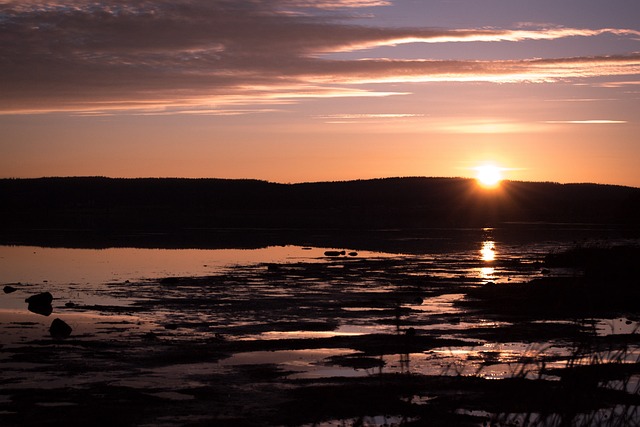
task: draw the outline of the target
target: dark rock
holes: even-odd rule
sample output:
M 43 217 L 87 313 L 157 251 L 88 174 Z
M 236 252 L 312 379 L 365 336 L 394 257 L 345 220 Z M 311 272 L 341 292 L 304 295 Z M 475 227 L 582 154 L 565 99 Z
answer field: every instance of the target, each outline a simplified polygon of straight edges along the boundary
M 334 257 L 335 257 L 347 254 L 346 253 L 346 251 L 342 250 L 344 251 L 328 250 L 330 251 L 325 251 L 324 254 L 325 256 Z
M 53 309 L 52 305 L 51 305 L 53 298 L 52 294 L 48 292 L 44 292 L 39 294 L 33 295 L 25 300 L 28 304 L 28 310 L 34 313 L 46 316 L 48 316 L 52 313 Z
M 53 300 L 53 295 L 49 292 L 45 292 L 37 294 L 36 294 L 29 297 L 25 299 L 25 302 L 32 304 L 51 304 Z
M 349 252 L 349 254 L 348 255 L 352 257 L 356 257 L 358 256 L 358 252 L 352 251 L 354 252 Z
M 5 285 L 3 289 L 5 294 L 9 294 L 14 292 L 17 291 L 17 287 L 16 289 L 15 287 L 10 285 Z
M 275 272 L 273 271 L 278 271 L 280 270 L 280 266 L 276 264 L 268 264 L 267 266 L 267 270 L 270 271 Z
M 70 308 L 72 308 L 76 306 L 77 305 L 73 302 L 67 302 L 66 304 L 65 302 L 65 307 Z
M 160 284 L 167 285 L 173 285 L 178 284 L 179 280 L 179 278 L 175 277 L 167 277 L 160 280 Z
M 143 335 L 143 340 L 148 341 L 153 341 L 158 340 L 158 335 L 155 333 L 151 331 Z
M 55 339 L 64 339 L 69 337 L 73 329 L 67 323 L 57 317 L 52 323 L 49 330 L 51 336 Z
M 356 357 L 349 355 L 345 356 L 333 356 L 326 359 L 328 364 L 340 366 L 345 367 L 350 367 L 356 370 L 364 369 L 365 370 L 384 367 L 386 364 L 383 360 L 376 358 L 371 357 L 355 356 Z

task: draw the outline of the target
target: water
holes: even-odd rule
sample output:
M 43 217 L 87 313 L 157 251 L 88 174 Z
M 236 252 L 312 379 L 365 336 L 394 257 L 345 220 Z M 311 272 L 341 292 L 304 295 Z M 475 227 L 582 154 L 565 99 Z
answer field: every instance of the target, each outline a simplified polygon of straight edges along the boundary
M 20 282 L 25 283 L 69 283 L 98 285 L 110 281 L 136 280 L 174 276 L 202 276 L 218 272 L 227 267 L 265 263 L 326 262 L 328 258 L 323 253 L 328 250 L 343 250 L 357 253 L 359 258 L 413 257 L 422 262 L 433 261 L 435 274 L 446 276 L 466 274 L 486 279 L 519 274 L 518 269 L 505 267 L 506 264 L 530 263 L 541 260 L 547 252 L 573 247 L 577 242 L 587 241 L 585 236 L 600 236 L 597 242 L 613 242 L 605 236 L 615 232 L 607 229 L 564 227 L 559 230 L 547 226 L 533 227 L 529 225 L 517 230 L 488 228 L 478 229 L 441 229 L 416 231 L 413 236 L 391 230 L 374 232 L 382 242 L 376 245 L 380 250 L 357 247 L 339 247 L 288 245 L 272 245 L 254 249 L 157 249 L 126 247 L 114 247 L 103 249 L 92 249 L 11 245 L 0 245 L 0 283 Z
M 548 276 L 578 275 L 578 271 L 543 268 L 541 262 L 547 253 L 583 245 L 639 244 L 605 228 L 529 225 L 522 228 L 490 229 L 419 230 L 413 234 L 391 230 L 379 231 L 365 243 L 323 244 L 311 240 L 306 244 L 271 245 L 253 249 L 160 249 L 117 247 L 104 249 L 57 248 L 33 246 L 0 246 L 0 285 L 11 284 L 17 292 L 0 294 L 0 377 L 12 390 L 31 389 L 90 388 L 103 383 L 137 390 L 167 401 L 188 402 L 196 398 L 191 389 L 208 386 L 212 378 L 234 378 L 257 369 L 274 370 L 282 381 L 309 381 L 327 378 L 367 378 L 381 373 L 461 376 L 497 379 L 519 376 L 557 381 L 555 373 L 543 373 L 539 367 L 564 368 L 575 351 L 571 336 L 562 335 L 564 328 L 591 330 L 593 336 L 623 338 L 638 332 L 637 318 L 528 320 L 531 331 L 545 331 L 544 335 L 509 337 L 500 334 L 519 325 L 512 318 L 500 319 L 459 305 L 467 289 L 492 283 L 506 286 Z M 69 353 L 52 360 L 48 328 L 54 316 L 64 320 L 73 327 Z M 587 364 L 595 356 L 602 362 L 636 363 L 640 353 L 635 343 L 621 353 L 599 347 L 576 362 Z M 46 290 L 54 295 L 53 314 L 47 318 L 26 310 L 25 297 Z M 68 400 L 38 402 L 46 407 L 76 404 Z M 58 374 L 56 366 L 73 366 L 73 375 Z M 181 349 L 178 355 L 164 353 L 175 344 Z M 216 342 L 228 349 L 228 354 L 215 351 Z M 418 340 L 415 346 L 407 340 L 413 330 Z M 344 251 L 346 255 L 326 256 L 326 251 Z M 11 397 L 0 393 L 0 404 Z M 23 358 L 36 350 L 37 357 Z M 389 340 L 396 342 L 399 348 L 390 347 Z M 160 282 L 163 277 L 176 280 Z
M 88 249 L 52 248 L 28 246 L 0 246 L 0 262 L 1 280 L 5 283 L 15 282 L 30 283 L 46 282 L 54 284 L 74 283 L 99 285 L 103 283 L 128 280 L 133 281 L 162 277 L 181 276 L 203 276 L 219 272 L 223 269 L 239 265 L 248 266 L 260 263 L 289 263 L 298 261 L 317 262 L 324 262 L 323 252 L 331 248 L 311 248 L 292 246 L 273 246 L 257 249 L 162 249 L 128 248 Z M 392 254 L 364 251 L 358 255 L 366 257 L 388 257 Z
M 271 286 L 255 273 L 266 265 L 275 265 L 294 275 L 301 264 L 324 266 L 347 283 L 340 284 L 340 291 L 348 287 L 354 292 L 388 292 L 396 287 L 394 275 L 457 285 L 462 282 L 479 285 L 489 283 L 507 284 L 527 281 L 547 274 L 558 275 L 576 273 L 561 270 L 543 271 L 539 265 L 547 253 L 573 247 L 577 244 L 601 244 L 632 243 L 636 241 L 620 238 L 615 230 L 582 226 L 528 225 L 505 228 L 417 230 L 411 234 L 392 230 L 378 231 L 371 249 L 356 247 L 275 245 L 252 249 L 159 249 L 120 247 L 97 249 L 0 245 L 0 284 L 14 283 L 25 292 L 0 298 L 0 316 L 5 319 L 19 315 L 24 308 L 25 293 L 50 292 L 56 297 L 54 304 L 61 308 L 67 303 L 79 306 L 129 306 L 137 299 L 157 295 L 157 285 L 149 280 L 168 277 L 203 277 L 225 274 L 235 274 L 243 277 L 235 290 L 226 290 L 234 297 L 249 296 L 262 292 L 266 296 L 289 298 L 304 290 Z M 403 304 L 410 309 L 412 321 L 423 322 L 423 329 L 437 328 L 428 317 L 461 314 L 452 304 L 462 296 L 450 292 L 444 295 L 434 295 L 427 301 Z M 327 282 L 303 274 L 295 279 L 318 289 L 327 288 Z M 337 334 L 346 329 L 373 328 L 370 324 L 341 324 L 329 332 Z M 266 333 L 249 334 L 250 338 L 277 339 L 283 331 L 267 331 Z M 464 329 L 468 323 L 459 322 L 446 326 L 450 329 Z M 325 251 L 345 251 L 345 256 L 327 257 Z M 373 313 L 376 307 L 362 307 L 361 312 Z M 161 291 L 168 297 L 172 297 L 171 290 L 165 288 Z M 356 312 L 359 307 L 353 306 L 342 310 Z M 584 236 L 597 236 L 597 240 L 586 240 Z M 299 331 L 300 336 L 310 336 L 308 331 Z M 205 316 L 201 313 L 192 312 L 191 317 Z M 360 268 L 360 261 L 369 262 L 365 267 Z M 200 290 L 196 286 L 191 289 L 197 294 Z M 355 273 L 348 277 L 348 269 Z M 186 308 L 183 317 L 188 315 Z

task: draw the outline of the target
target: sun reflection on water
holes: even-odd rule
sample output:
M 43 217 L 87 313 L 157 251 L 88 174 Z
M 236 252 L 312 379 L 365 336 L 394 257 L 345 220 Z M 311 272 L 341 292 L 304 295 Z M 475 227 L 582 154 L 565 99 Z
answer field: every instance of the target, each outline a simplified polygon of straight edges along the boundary
M 482 261 L 489 262 L 494 261 L 496 257 L 495 242 L 490 240 L 489 240 L 482 242 L 482 247 L 480 251 Z
M 484 240 L 482 244 L 480 251 L 480 258 L 483 263 L 490 263 L 489 265 L 485 265 L 479 268 L 479 272 L 482 279 L 486 281 L 491 281 L 495 279 L 495 275 L 496 271 L 494 267 L 490 265 L 496 259 L 496 248 L 495 241 L 491 240 Z
M 495 279 L 495 269 L 492 267 L 483 267 L 481 268 L 480 269 L 480 274 L 482 279 L 485 280 L 491 280 Z

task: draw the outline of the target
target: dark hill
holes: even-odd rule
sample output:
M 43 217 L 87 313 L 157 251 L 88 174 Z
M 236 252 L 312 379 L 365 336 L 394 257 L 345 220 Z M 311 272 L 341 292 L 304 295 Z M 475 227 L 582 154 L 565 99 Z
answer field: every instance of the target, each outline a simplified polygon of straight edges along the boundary
M 457 178 L 402 178 L 295 184 L 278 184 L 255 180 L 193 179 L 118 179 L 95 177 L 77 178 L 0 179 L 0 231 L 53 228 L 82 229 L 105 231 L 139 230 L 162 231 L 191 228 L 282 228 L 305 229 L 337 228 L 346 229 L 486 226 L 504 222 L 531 221 L 562 222 L 580 222 L 637 225 L 640 215 L 640 188 L 586 184 L 567 184 L 524 182 L 503 182 L 501 189 L 491 191 L 478 188 L 474 180 Z

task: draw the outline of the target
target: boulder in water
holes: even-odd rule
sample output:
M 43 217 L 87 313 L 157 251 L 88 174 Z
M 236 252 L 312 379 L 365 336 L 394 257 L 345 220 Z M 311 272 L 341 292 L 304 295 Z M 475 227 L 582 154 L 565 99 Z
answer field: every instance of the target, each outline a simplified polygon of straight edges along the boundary
M 329 250 L 324 252 L 324 255 L 330 257 L 337 257 L 342 255 L 342 256 L 346 254 L 346 251 Z
M 69 337 L 73 329 L 67 323 L 57 317 L 52 323 L 49 330 L 51 336 L 55 339 L 64 339 Z
M 4 293 L 7 294 L 13 293 L 13 292 L 17 291 L 17 288 L 11 285 L 5 285 L 3 289 Z
M 51 305 L 53 298 L 52 294 L 48 292 L 44 292 L 39 294 L 33 295 L 25 300 L 28 304 L 28 310 L 34 313 L 46 316 L 48 316 L 52 313 L 53 309 L 52 305 Z

